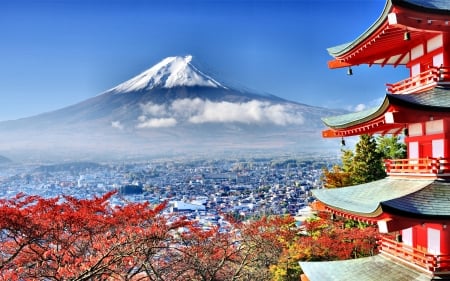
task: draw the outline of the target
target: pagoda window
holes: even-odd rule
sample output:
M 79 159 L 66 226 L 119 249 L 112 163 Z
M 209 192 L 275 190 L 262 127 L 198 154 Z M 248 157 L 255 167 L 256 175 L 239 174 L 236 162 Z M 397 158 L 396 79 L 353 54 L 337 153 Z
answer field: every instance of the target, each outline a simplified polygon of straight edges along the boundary
M 439 66 L 443 65 L 444 61 L 443 57 L 443 53 L 439 53 L 441 54 L 438 54 L 434 56 L 433 57 L 433 66 L 437 67 L 441 67 Z
M 442 34 L 439 35 L 432 38 L 427 41 L 427 51 L 430 52 L 431 52 L 439 48 L 443 47 L 443 38 Z M 438 65 L 434 65 L 436 66 L 440 66 L 440 64 Z
M 416 64 L 414 64 L 411 68 L 411 77 L 415 76 L 420 74 L 421 70 L 420 72 L 420 64 L 418 63 Z
M 444 132 L 444 124 L 442 119 L 439 120 L 429 121 L 425 124 L 426 135 L 430 135 L 442 133 Z
M 403 229 L 401 232 L 402 236 L 402 240 L 403 244 L 408 246 L 413 247 L 413 228 L 411 227 L 409 228 Z
M 437 230 L 432 228 L 428 228 L 427 231 L 427 243 L 428 247 L 427 251 L 432 254 L 439 255 L 440 253 L 440 230 Z
M 440 140 L 432 140 L 432 157 L 435 158 L 444 157 L 444 140 L 442 139 L 438 139 Z
M 408 152 L 409 158 L 414 159 L 420 158 L 419 157 L 419 146 L 418 142 L 411 142 L 409 143 Z
M 424 54 L 424 46 L 425 45 L 421 44 L 415 47 L 411 50 L 411 60 L 414 60 L 418 58 L 423 56 Z
M 423 134 L 422 129 L 423 131 L 422 124 L 420 123 L 416 123 L 414 124 L 410 124 L 408 127 L 408 134 L 410 137 L 417 136 L 422 136 Z

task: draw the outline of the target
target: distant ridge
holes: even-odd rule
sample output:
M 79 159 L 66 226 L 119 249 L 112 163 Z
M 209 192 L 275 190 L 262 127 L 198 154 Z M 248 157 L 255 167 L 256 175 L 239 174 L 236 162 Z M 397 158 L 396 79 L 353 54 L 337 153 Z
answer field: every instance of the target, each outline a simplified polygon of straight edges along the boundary
M 0 164 L 4 164 L 11 163 L 12 161 L 12 160 L 8 158 L 1 155 L 0 156 Z

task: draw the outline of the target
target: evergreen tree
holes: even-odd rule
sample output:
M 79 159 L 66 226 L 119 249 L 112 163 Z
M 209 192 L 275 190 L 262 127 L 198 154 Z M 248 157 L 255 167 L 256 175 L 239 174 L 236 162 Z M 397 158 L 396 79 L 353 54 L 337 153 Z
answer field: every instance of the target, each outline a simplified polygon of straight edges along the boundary
M 398 137 L 378 137 L 376 140 L 373 136 L 367 135 L 361 135 L 359 141 L 356 145 L 354 153 L 351 149 L 342 149 L 342 154 L 341 158 L 342 162 L 342 166 L 334 165 L 331 170 L 323 168 L 323 178 L 324 186 L 328 188 L 341 187 L 365 183 L 380 179 L 386 176 L 383 163 L 383 159 L 402 158 L 406 156 L 404 144 L 400 143 Z
M 343 172 L 350 174 L 352 174 L 354 170 L 353 162 L 354 154 L 352 150 L 350 149 L 341 149 L 342 154 L 341 156 L 342 164 L 342 168 Z
M 401 142 L 399 136 L 380 136 L 378 137 L 377 138 L 377 150 L 383 155 L 383 159 L 402 159 L 406 158 L 406 147 L 405 143 Z
M 369 182 L 380 179 L 385 177 L 386 175 L 382 161 L 383 155 L 377 148 L 377 143 L 374 137 L 366 134 L 361 135 L 358 143 L 356 144 L 355 151 L 352 163 L 352 180 L 353 184 L 360 184 Z

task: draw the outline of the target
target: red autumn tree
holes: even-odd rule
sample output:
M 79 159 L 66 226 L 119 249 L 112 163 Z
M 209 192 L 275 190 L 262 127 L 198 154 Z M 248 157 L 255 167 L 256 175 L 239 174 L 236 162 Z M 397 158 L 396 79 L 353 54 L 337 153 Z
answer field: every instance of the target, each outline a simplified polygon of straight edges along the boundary
M 244 222 L 232 222 L 228 227 L 204 229 L 194 225 L 189 227 L 176 238 L 170 252 L 170 258 L 172 271 L 170 277 L 163 280 L 200 280 L 204 281 L 211 280 L 221 281 L 232 280 L 271 280 L 269 266 L 277 261 L 282 253 L 285 242 L 292 239 L 296 234 L 293 218 L 288 216 L 284 217 L 273 216 Z
M 376 253 L 376 239 L 379 235 L 377 228 L 372 225 L 355 225 L 357 222 L 341 219 L 331 220 L 329 214 L 320 214 L 315 218 L 305 221 L 301 228 L 300 235 L 290 243 L 286 245 L 277 265 L 272 266 L 271 270 L 275 280 L 299 280 L 301 271 L 298 261 L 320 261 L 341 260 L 372 255 Z
M 152 208 L 146 203 L 136 203 L 128 204 L 124 207 L 113 207 L 107 202 L 114 193 L 109 193 L 99 198 L 84 200 L 68 197 L 45 199 L 34 196 L 24 196 L 20 195 L 13 199 L 0 201 L 0 227 L 1 231 L 0 244 L 0 277 L 5 280 L 103 280 L 110 278 L 129 280 L 145 271 L 145 263 L 158 248 L 165 245 L 169 239 L 171 231 L 188 224 L 182 219 L 169 223 L 167 218 L 161 214 L 164 204 Z

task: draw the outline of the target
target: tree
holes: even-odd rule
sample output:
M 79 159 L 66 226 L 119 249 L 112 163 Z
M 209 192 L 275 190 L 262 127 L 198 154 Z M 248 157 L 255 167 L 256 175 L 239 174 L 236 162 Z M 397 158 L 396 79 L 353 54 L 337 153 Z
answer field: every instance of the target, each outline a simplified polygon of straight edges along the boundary
M 386 176 L 382 160 L 383 155 L 379 151 L 377 148 L 377 143 L 374 137 L 366 134 L 362 134 L 359 141 L 356 145 L 355 151 L 352 163 L 353 170 L 352 171 L 352 180 L 353 184 L 360 184 L 369 182 L 383 178 Z
M 342 162 L 341 166 L 335 165 L 331 171 L 325 168 L 323 170 L 323 181 L 325 187 L 341 187 L 365 183 L 383 178 L 386 176 L 383 163 L 383 159 L 385 155 L 378 147 L 377 143 L 374 137 L 369 135 L 361 135 L 354 151 L 347 149 L 343 149 L 341 158 Z
M 324 183 L 324 187 L 329 188 L 343 187 L 347 186 L 352 185 L 351 173 L 349 172 L 345 172 L 342 167 L 338 165 L 334 165 L 331 170 L 329 170 L 325 168 L 322 169 L 323 175 L 322 179 Z
M 232 221 L 228 227 L 224 228 L 214 227 L 210 229 L 205 229 L 192 225 L 175 238 L 173 245 L 167 253 L 169 258 L 171 271 L 157 275 L 164 276 L 161 280 L 200 280 L 204 281 L 249 280 L 271 280 L 269 265 L 277 263 L 286 241 L 291 241 L 297 232 L 293 225 L 293 218 L 289 216 L 282 217 L 276 216 L 273 217 L 263 217 L 257 220 L 251 220 L 244 222 Z
M 153 208 L 146 203 L 134 203 L 121 207 L 112 207 L 108 201 L 114 193 L 108 193 L 99 198 L 89 199 L 78 199 L 71 197 L 59 197 L 47 199 L 36 196 L 27 196 L 19 195 L 12 200 L 0 200 L 0 229 L 2 234 L 0 238 L 0 279 L 5 280 L 103 280 L 110 278 L 130 280 L 145 270 L 145 263 L 170 237 L 170 232 L 188 224 L 184 219 L 178 219 L 169 223 L 168 218 L 160 214 L 166 204 L 159 205 Z
M 321 261 L 340 260 L 368 256 L 374 255 L 377 251 L 376 239 L 375 238 L 378 232 L 376 227 L 372 225 L 366 225 L 360 224 L 358 228 L 348 224 L 346 220 L 340 219 L 331 220 L 328 213 L 319 213 L 318 216 L 305 221 L 301 228 L 301 232 L 292 242 L 287 244 L 276 265 L 270 266 L 274 281 L 299 280 L 302 272 L 298 264 L 299 261 Z
M 164 214 L 165 203 L 154 206 L 145 203 L 129 203 L 121 207 L 112 206 L 109 202 L 114 193 L 110 192 L 99 198 L 87 199 L 79 199 L 72 197 L 57 197 L 48 199 L 37 196 L 29 196 L 19 195 L 12 199 L 0 201 L 0 280 L 120 280 L 127 281 L 146 280 L 150 281 L 207 280 L 223 281 L 230 280 L 271 280 L 270 265 L 277 263 L 284 248 L 296 237 L 297 229 L 291 216 L 264 217 L 243 222 L 229 220 L 228 226 L 216 227 L 206 229 L 182 217 Z
M 377 150 L 383 155 L 383 159 L 401 159 L 406 158 L 406 147 L 405 143 L 401 142 L 399 136 L 379 136 L 376 138 L 377 144 Z

